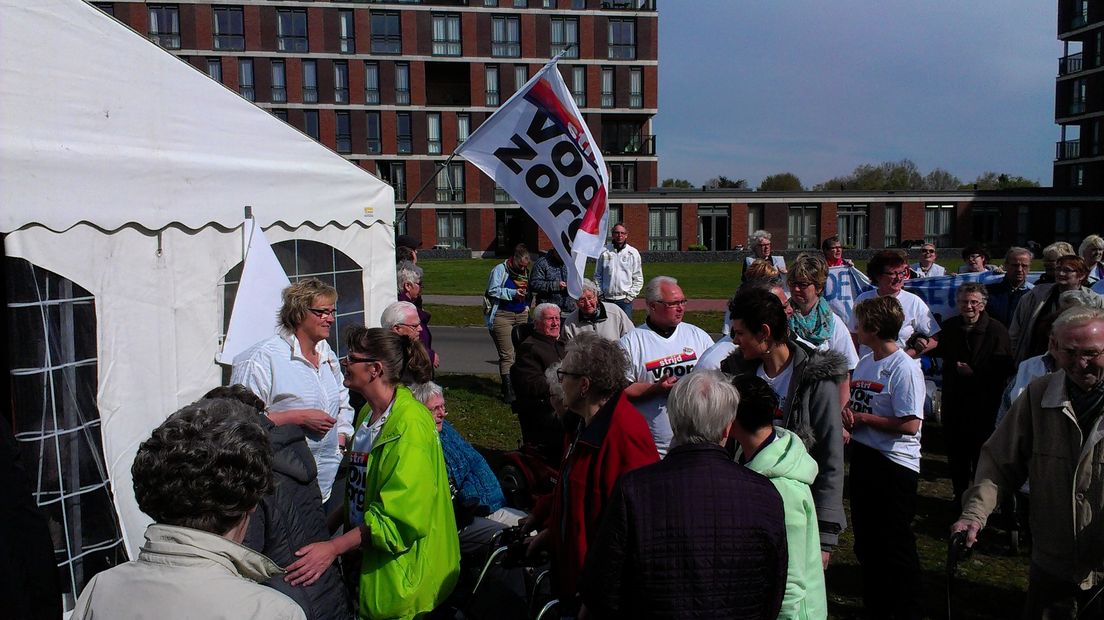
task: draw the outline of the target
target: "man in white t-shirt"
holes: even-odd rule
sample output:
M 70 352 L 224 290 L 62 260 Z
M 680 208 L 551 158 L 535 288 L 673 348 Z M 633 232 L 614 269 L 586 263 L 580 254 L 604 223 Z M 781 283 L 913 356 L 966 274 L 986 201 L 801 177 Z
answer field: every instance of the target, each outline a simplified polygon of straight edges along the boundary
M 648 314 L 644 323 L 631 331 L 620 339 L 621 346 L 627 351 L 631 365 L 628 378 L 631 383 L 624 392 L 645 417 L 661 456 L 665 456 L 672 438 L 672 432 L 667 413 L 667 395 L 679 378 L 690 373 L 703 353 L 713 345 L 711 337 L 698 327 L 683 322 L 686 299 L 675 278 L 660 276 L 649 281 L 645 289 Z
M 876 254 L 869 262 L 867 268 L 868 275 L 877 288 L 860 294 L 856 299 L 856 303 L 879 296 L 891 296 L 897 299 L 904 314 L 904 320 L 896 341 L 898 346 L 909 356 L 915 358 L 935 348 L 940 327 L 930 309 L 924 301 L 914 294 L 902 289 L 908 274 L 907 264 L 900 254 L 892 251 L 883 251 Z M 855 318 L 853 313 L 848 323 L 848 328 L 855 337 L 855 343 L 860 356 L 868 354 L 871 350 L 859 342 Z

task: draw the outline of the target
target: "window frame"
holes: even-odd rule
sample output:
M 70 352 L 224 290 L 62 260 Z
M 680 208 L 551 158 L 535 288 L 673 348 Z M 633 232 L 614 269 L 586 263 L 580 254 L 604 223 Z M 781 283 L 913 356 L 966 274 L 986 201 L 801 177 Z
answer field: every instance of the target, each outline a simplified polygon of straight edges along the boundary
M 320 141 L 320 126 L 319 111 L 314 109 L 303 110 L 304 119 L 303 132 L 317 141 Z
M 463 52 L 462 37 L 462 24 L 461 15 L 454 13 L 433 13 L 431 19 L 432 55 L 436 56 L 453 57 L 462 56 Z M 441 30 L 444 38 L 438 38 L 438 22 L 442 23 Z M 455 31 L 455 37 L 453 37 L 453 31 Z
M 247 100 L 252 102 L 255 101 L 255 76 L 253 58 L 238 58 L 238 90 L 240 95 Z
M 244 23 L 244 13 L 242 7 L 228 6 L 213 6 L 212 23 L 213 49 L 221 51 L 245 51 Z M 227 32 L 221 32 L 220 27 L 220 15 L 227 18 Z
M 335 149 L 338 153 L 347 154 L 352 153 L 351 120 L 351 116 L 349 111 L 335 111 Z
M 410 84 L 410 65 L 406 62 L 396 62 L 394 66 L 395 68 L 395 105 L 410 105 L 411 101 Z
M 610 17 L 608 21 L 608 60 L 636 60 L 636 38 L 635 33 L 636 19 L 632 17 Z M 621 39 L 628 32 L 628 42 L 621 41 Z
M 396 112 L 396 154 L 409 154 L 413 153 L 412 116 L 410 112 Z
M 437 209 L 435 221 L 438 245 L 444 245 L 451 249 L 462 249 L 466 247 L 466 211 L 458 209 Z M 446 228 L 448 235 L 442 233 Z M 446 223 L 444 228 L 442 222 Z
M 179 6 L 175 4 L 151 4 L 146 6 L 148 22 L 147 35 L 150 40 L 165 49 L 177 50 L 181 48 Z M 162 30 L 161 21 L 168 21 L 168 30 Z M 169 19 L 160 19 L 155 15 L 161 15 Z
M 861 250 L 869 248 L 870 205 L 865 203 L 839 203 L 837 207 L 837 232 L 842 245 L 850 249 Z
M 604 109 L 616 108 L 616 81 L 615 72 L 613 67 L 601 67 L 601 94 L 600 107 Z
M 224 83 L 223 76 L 221 58 L 217 57 L 209 57 L 206 59 L 207 69 L 207 73 L 210 78 L 221 84 Z
M 382 135 L 381 112 L 371 110 L 366 112 L 366 154 L 382 154 Z
M 933 244 L 937 247 L 953 247 L 954 243 L 956 208 L 955 204 L 937 203 L 926 203 L 924 209 L 924 242 Z
M 485 65 L 485 105 L 497 107 L 501 102 L 501 85 L 499 65 Z M 491 87 L 493 81 L 494 88 Z
M 555 56 L 565 49 L 571 46 L 561 58 L 570 59 L 577 59 L 579 55 L 579 21 L 577 16 L 553 16 L 550 20 L 550 55 Z M 559 33 L 556 32 L 559 25 Z
M 786 249 L 791 250 L 801 249 L 808 250 L 815 250 L 819 248 L 819 238 L 821 209 L 819 204 L 812 203 L 788 204 L 787 217 L 787 244 Z
M 356 54 L 355 22 L 355 15 L 352 9 L 339 9 L 338 16 L 339 52 L 343 54 Z
M 289 8 L 281 8 L 276 10 L 277 16 L 277 51 L 287 53 L 309 53 L 307 9 Z M 285 32 L 286 27 L 291 32 Z
M 372 10 L 369 17 L 370 27 L 370 50 L 371 54 L 392 55 L 402 55 L 402 37 L 401 14 L 396 11 L 378 11 Z M 383 27 L 381 33 L 377 27 L 377 18 Z M 396 27 L 396 32 L 392 32 L 392 23 Z
M 681 207 L 677 205 L 650 205 L 648 209 L 648 251 L 679 251 L 681 247 Z
M 301 62 L 302 102 L 310 104 L 318 103 L 318 74 L 317 61 L 314 59 L 303 59 Z
M 347 61 L 333 61 L 334 81 L 334 100 L 335 104 L 346 104 L 350 103 L 349 92 L 349 71 Z
M 443 167 L 436 173 L 436 202 L 454 204 L 463 203 L 465 198 L 465 167 L 463 163 L 454 161 Z
M 438 112 L 427 112 L 425 116 L 426 120 L 426 124 L 427 154 L 441 154 L 442 150 L 441 125 L 441 114 Z
M 498 58 L 521 58 L 521 42 L 520 19 L 518 15 L 491 15 L 491 56 Z
M 380 103 L 380 91 L 379 66 L 377 62 L 373 61 L 365 61 L 364 65 L 365 69 L 365 103 L 369 105 L 375 105 Z
M 287 103 L 287 90 L 286 67 L 285 61 L 281 59 L 272 59 L 270 63 L 271 88 L 270 99 L 272 103 Z

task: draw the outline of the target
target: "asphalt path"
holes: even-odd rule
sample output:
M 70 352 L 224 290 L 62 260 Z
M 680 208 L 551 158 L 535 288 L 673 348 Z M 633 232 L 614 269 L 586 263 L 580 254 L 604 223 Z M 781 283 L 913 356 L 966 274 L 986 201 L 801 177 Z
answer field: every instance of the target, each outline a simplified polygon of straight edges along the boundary
M 439 354 L 441 362 L 437 371 L 443 373 L 476 374 L 498 374 L 498 355 L 488 330 L 480 327 L 431 326 L 434 350 Z

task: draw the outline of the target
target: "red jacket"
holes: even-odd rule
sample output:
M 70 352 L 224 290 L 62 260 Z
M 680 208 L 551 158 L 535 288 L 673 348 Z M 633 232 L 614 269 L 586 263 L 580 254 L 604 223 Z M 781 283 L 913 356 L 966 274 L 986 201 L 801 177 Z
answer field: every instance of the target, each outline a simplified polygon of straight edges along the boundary
M 550 531 L 555 594 L 563 601 L 571 600 L 578 590 L 577 581 L 586 557 L 588 544 L 597 534 L 603 515 L 616 483 L 622 474 L 660 460 L 654 440 L 642 415 L 622 392 L 613 395 L 595 416 L 590 425 L 566 437 L 565 455 L 554 491 L 548 500 L 537 505 L 533 513 L 535 525 L 542 522 Z

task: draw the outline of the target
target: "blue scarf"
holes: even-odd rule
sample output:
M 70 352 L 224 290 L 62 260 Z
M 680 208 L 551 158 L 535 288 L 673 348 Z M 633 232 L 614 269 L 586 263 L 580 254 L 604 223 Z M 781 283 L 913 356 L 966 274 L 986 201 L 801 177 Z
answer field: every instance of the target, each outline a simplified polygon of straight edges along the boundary
M 835 322 L 832 311 L 824 298 L 820 297 L 817 303 L 807 315 L 802 315 L 793 300 L 789 301 L 795 310 L 787 323 L 796 336 L 817 346 L 828 340 L 833 334 Z

